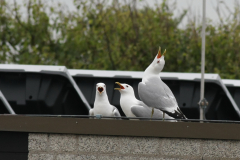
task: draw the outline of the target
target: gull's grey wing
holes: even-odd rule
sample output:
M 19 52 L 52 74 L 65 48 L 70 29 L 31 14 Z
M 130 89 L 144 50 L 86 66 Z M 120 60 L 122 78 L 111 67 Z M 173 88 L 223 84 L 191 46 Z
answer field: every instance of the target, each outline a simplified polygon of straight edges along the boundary
M 165 90 L 166 94 L 174 100 L 175 100 L 176 104 L 177 104 L 176 98 L 175 97 L 170 88 L 163 82 L 162 82 L 164 90 Z
M 137 117 L 144 117 L 151 118 L 152 108 L 147 107 L 149 108 L 147 108 L 142 106 L 134 105 L 135 106 L 131 106 L 131 110 L 133 114 Z M 163 112 L 157 109 L 154 109 L 154 113 L 152 117 L 153 118 L 163 118 Z M 173 119 L 175 118 L 168 116 L 166 113 L 165 115 L 165 119 Z
M 168 86 L 166 88 L 166 84 L 160 79 L 156 77 L 152 77 L 151 79 L 150 77 L 146 83 L 140 82 L 138 86 L 138 91 L 140 99 L 147 105 L 150 107 L 153 107 L 159 109 L 163 111 L 172 117 L 177 118 L 185 118 L 185 117 L 180 110 L 177 103 L 175 98 Z
M 166 110 L 171 112 L 172 111 L 176 108 L 177 105 L 175 101 L 170 97 L 169 96 L 164 89 L 162 80 L 156 77 L 151 77 L 146 83 L 140 82 L 138 86 L 139 96 L 142 101 L 147 105 L 150 107 L 152 107 L 163 110 L 164 111 Z
M 116 117 L 121 117 L 120 113 L 116 107 L 114 105 L 113 108 L 113 116 Z
M 175 97 L 170 88 L 163 82 L 163 87 L 167 95 L 170 97 L 174 100 L 175 100 L 176 104 L 177 104 L 176 98 Z M 177 112 L 181 114 L 181 118 L 186 119 L 188 119 L 186 117 L 182 112 L 178 106 L 177 108 Z M 176 112 L 176 115 L 179 119 L 179 116 Z
M 141 101 L 137 100 L 137 106 L 141 106 L 147 109 L 149 109 L 149 108 L 146 104 Z

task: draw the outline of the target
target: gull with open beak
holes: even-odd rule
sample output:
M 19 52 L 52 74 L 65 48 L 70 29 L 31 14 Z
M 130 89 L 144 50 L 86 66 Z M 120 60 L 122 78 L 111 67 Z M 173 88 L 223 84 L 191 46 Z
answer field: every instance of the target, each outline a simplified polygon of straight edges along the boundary
M 121 117 L 121 116 L 118 110 L 115 106 L 111 105 L 108 99 L 107 93 L 106 90 L 106 85 L 103 83 L 97 83 L 96 86 L 96 95 L 94 104 L 94 108 L 89 110 L 89 114 L 90 116 L 103 115 L 101 116 Z
M 123 111 L 127 117 L 136 117 L 161 118 L 163 117 L 163 112 L 157 109 L 154 109 L 154 113 L 152 115 L 151 112 L 152 109 L 142 102 L 137 99 L 136 99 L 133 88 L 130 85 L 126 84 L 122 84 L 118 82 L 114 82 L 120 86 L 120 88 L 115 88 L 115 90 L 119 90 L 120 94 L 121 94 L 120 101 L 120 105 Z M 169 116 L 166 116 L 166 119 L 175 119 Z
M 142 101 L 147 105 L 151 107 L 159 109 L 170 116 L 175 118 L 178 119 L 187 119 L 178 106 L 176 99 L 169 87 L 161 80 L 160 75 L 159 75 L 163 68 L 165 64 L 165 62 L 164 57 L 166 53 L 166 49 L 163 54 L 162 56 L 161 52 L 161 48 L 159 48 L 159 52 L 158 53 L 151 64 L 148 66 L 144 73 L 142 80 L 142 82 L 140 82 L 138 86 L 139 96 Z

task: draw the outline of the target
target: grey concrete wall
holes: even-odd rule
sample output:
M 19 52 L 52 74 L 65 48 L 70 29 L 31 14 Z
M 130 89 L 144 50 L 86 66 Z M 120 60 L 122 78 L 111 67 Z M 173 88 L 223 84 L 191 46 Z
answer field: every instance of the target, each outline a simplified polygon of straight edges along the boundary
M 240 160 L 240 141 L 220 140 L 210 140 L 188 139 L 160 138 L 138 137 L 110 136 L 75 135 L 57 134 L 29 134 L 29 154 L 28 156 L 29 160 L 84 160 L 88 159 L 93 160 L 203 160 L 222 160 L 233 159 Z

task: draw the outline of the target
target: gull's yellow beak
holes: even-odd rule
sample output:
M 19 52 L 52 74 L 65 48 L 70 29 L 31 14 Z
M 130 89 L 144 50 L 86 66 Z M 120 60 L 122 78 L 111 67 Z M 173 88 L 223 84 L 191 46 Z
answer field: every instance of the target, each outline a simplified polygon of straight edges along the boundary
M 166 48 L 163 54 L 164 57 L 166 53 L 166 52 Z
M 159 51 L 158 52 L 157 59 L 158 59 L 162 56 L 161 53 L 161 47 L 159 45 Z
M 114 88 L 114 90 L 118 90 L 125 89 L 121 84 L 122 83 L 116 82 L 114 82 L 120 86 L 120 88 Z

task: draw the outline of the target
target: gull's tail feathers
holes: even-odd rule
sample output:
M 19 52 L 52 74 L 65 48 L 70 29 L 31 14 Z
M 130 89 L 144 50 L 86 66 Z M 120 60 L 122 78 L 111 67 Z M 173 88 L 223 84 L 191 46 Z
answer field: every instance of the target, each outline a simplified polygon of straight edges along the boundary
M 178 106 L 177 109 L 178 110 L 176 110 L 172 113 L 173 112 L 163 111 L 164 112 L 170 116 L 176 119 L 188 119 L 186 117 L 182 112 Z

